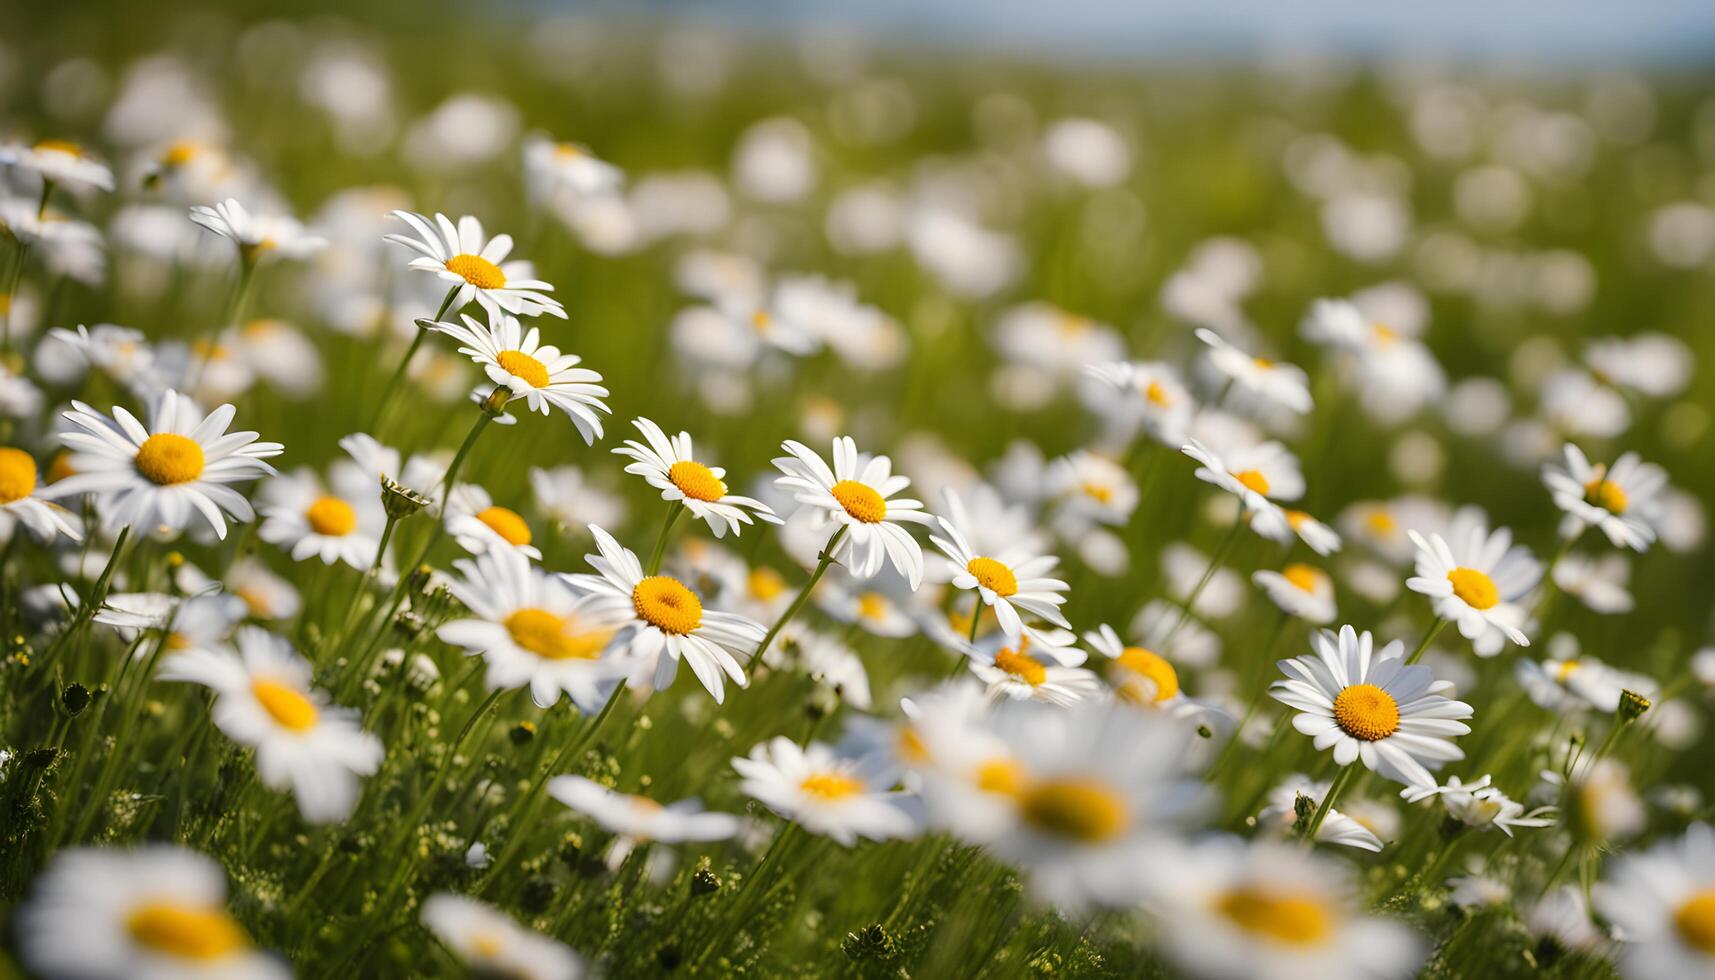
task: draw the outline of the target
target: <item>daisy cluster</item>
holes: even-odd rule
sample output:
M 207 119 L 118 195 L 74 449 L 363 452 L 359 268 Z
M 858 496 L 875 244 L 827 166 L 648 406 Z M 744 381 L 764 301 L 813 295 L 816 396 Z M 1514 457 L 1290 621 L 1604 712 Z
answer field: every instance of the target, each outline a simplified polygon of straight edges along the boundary
M 221 27 L 255 65 L 216 67 L 166 51 L 116 64 L 18 48 L 43 85 L 0 102 L 0 959 L 44 978 L 697 975 L 1348 977 L 1715 974 L 1715 849 L 1698 752 L 1715 671 L 1705 599 L 1708 402 L 1693 323 L 1715 258 L 1705 118 L 1628 75 L 1587 80 L 1575 97 L 1428 71 L 1361 81 L 1300 66 L 1206 93 L 1214 113 L 1026 89 L 973 96 L 938 67 L 893 72 L 837 45 L 808 45 L 787 92 L 745 75 L 747 43 L 567 18 L 532 27 L 512 96 L 395 74 L 392 40 L 322 23 Z M 1399 116 L 1387 151 L 1333 123 L 1332 104 Z M 1232 137 L 1217 154 L 1185 126 L 1190 110 Z M 305 124 L 290 140 L 264 118 L 288 110 Z M 660 103 L 646 125 L 613 100 Z

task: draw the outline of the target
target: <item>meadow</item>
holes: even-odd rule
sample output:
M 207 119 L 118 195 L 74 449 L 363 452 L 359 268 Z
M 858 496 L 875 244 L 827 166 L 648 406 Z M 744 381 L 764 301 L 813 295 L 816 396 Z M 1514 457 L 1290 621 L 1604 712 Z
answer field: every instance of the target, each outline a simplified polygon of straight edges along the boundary
M 1715 110 L 1706 71 L 1566 67 L 1528 72 L 1437 59 L 1058 62 L 825 33 L 791 36 L 651 20 L 440 9 L 274 20 L 249 5 L 27 11 L 0 47 L 0 977 L 692 976 L 1653 977 L 1715 974 L 1715 854 L 1706 719 L 1715 687 L 1708 603 Z

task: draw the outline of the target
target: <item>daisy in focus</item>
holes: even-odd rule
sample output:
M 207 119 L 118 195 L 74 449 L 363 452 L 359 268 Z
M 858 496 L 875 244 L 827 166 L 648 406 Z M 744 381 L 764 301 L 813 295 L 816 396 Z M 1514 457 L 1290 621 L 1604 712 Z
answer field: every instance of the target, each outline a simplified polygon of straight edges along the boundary
M 227 517 L 246 523 L 255 516 L 249 502 L 229 485 L 276 473 L 264 460 L 285 451 L 280 443 L 259 442 L 257 432 L 227 432 L 236 410 L 228 403 L 205 415 L 188 398 L 168 389 L 155 400 L 147 427 L 123 408 L 115 406 L 112 420 L 78 400 L 63 417 L 79 430 L 60 433 L 61 441 L 74 451 L 68 461 L 74 474 L 49 486 L 44 496 L 58 498 L 93 492 L 105 524 L 113 528 L 128 525 L 150 532 L 176 533 L 185 530 L 194 513 L 205 519 L 220 539 L 226 537 Z
M 1036 554 L 1022 546 L 1009 548 L 990 554 L 978 554 L 972 548 L 966 536 L 956 524 L 944 517 L 937 519 L 944 536 L 931 535 L 931 541 L 946 557 L 951 584 L 954 588 L 976 592 L 981 603 L 991 608 L 1006 636 L 1017 639 L 1025 627 L 1021 614 L 1065 628 L 1069 625 L 1059 607 L 1066 601 L 1063 593 L 1071 588 L 1065 581 L 1048 577 L 1059 562 L 1054 556 Z
M 1305 486 L 1297 461 L 1289 450 L 1279 443 L 1270 441 L 1251 446 L 1217 452 L 1195 438 L 1182 447 L 1182 452 L 1200 464 L 1193 474 L 1199 479 L 1237 496 L 1254 532 L 1262 536 L 1280 542 L 1291 541 L 1294 532 L 1283 509 L 1276 504 L 1276 500 L 1295 500 L 1303 494 Z
M 562 576 L 574 591 L 593 598 L 587 607 L 591 615 L 606 623 L 610 615 L 619 627 L 614 639 L 617 649 L 633 663 L 632 686 L 664 689 L 672 683 L 681 659 L 688 664 L 699 681 L 719 705 L 725 698 L 723 675 L 742 688 L 749 683 L 735 654 L 749 656 L 767 632 L 760 624 L 739 615 L 704 608 L 699 596 L 674 577 L 659 574 L 646 576 L 635 554 L 622 546 L 600 526 L 590 526 L 599 554 L 585 556 L 595 574 L 583 573 Z
M 772 460 L 781 473 L 774 485 L 837 526 L 836 534 L 844 534 L 835 551 L 835 556 L 850 556 L 849 569 L 856 578 L 871 578 L 889 561 L 915 591 L 923 579 L 923 563 L 920 545 L 901 523 L 929 523 L 932 519 L 917 500 L 894 497 L 910 485 L 906 476 L 893 474 L 891 461 L 885 456 L 861 457 L 852 438 L 843 436 L 832 441 L 832 468 L 810 448 L 789 439 L 782 446 L 790 455 Z
M 1410 786 L 1435 786 L 1430 770 L 1465 756 L 1450 740 L 1471 730 L 1462 720 L 1473 715 L 1471 706 L 1444 696 L 1452 684 L 1436 680 L 1428 666 L 1403 664 L 1403 644 L 1396 640 L 1376 652 L 1370 632 L 1357 632 L 1348 624 L 1337 633 L 1321 630 L 1312 637 L 1312 654 L 1278 662 L 1287 679 L 1271 683 L 1270 696 L 1299 712 L 1291 721 L 1296 730 L 1313 738 L 1317 751 L 1332 750 L 1335 763 L 1343 767 L 1357 761 L 1378 774 Z
M 443 892 L 431 896 L 423 904 L 420 915 L 423 925 L 465 965 L 472 975 L 517 978 L 521 980 L 575 980 L 585 974 L 582 962 L 571 949 L 556 941 L 522 926 L 509 916 L 490 905 L 462 896 Z
M 329 565 L 340 562 L 364 571 L 377 561 L 381 537 L 387 521 L 378 485 L 356 463 L 341 460 L 331 466 L 328 487 L 307 466 L 269 479 L 259 490 L 257 504 L 263 519 L 257 533 L 262 540 L 284 547 L 295 562 L 314 557 Z
M 1490 533 L 1482 516 L 1473 510 L 1458 514 L 1447 535 L 1409 533 L 1417 549 L 1415 575 L 1405 583 L 1413 591 L 1431 597 L 1436 615 L 1456 624 L 1479 656 L 1495 656 L 1507 641 L 1526 647 L 1531 642 L 1522 630 L 1528 614 L 1521 602 L 1541 578 L 1542 567 L 1523 546 L 1513 546 L 1511 532 L 1501 527 Z
M 767 505 L 753 498 L 728 493 L 724 468 L 709 466 L 694 459 L 691 436 L 684 431 L 670 438 L 651 419 L 639 418 L 632 423 L 643 435 L 647 444 L 629 440 L 612 452 L 632 459 L 625 472 L 643 477 L 649 485 L 661 491 L 661 499 L 681 503 L 696 518 L 704 521 L 718 539 L 730 528 L 735 537 L 740 534 L 742 525 L 754 523 L 753 518 L 780 525 L 781 520 Z
M 462 549 L 474 555 L 480 555 L 495 551 L 514 551 L 534 560 L 540 560 L 542 556 L 528 522 L 516 511 L 495 503 L 486 490 L 475 484 L 462 483 L 448 495 L 446 511 L 446 528 Z
M 1444 785 L 1406 787 L 1399 795 L 1408 802 L 1416 803 L 1433 798 L 1439 799 L 1449 815 L 1465 826 L 1477 829 L 1492 827 L 1511 837 L 1515 828 L 1539 828 L 1555 826 L 1554 807 L 1539 807 L 1527 812 L 1522 804 L 1513 800 L 1493 784 L 1490 775 L 1485 775 L 1467 784 L 1455 775 Z
M 78 848 L 60 852 L 35 882 L 29 896 L 15 913 L 22 960 L 33 972 L 53 980 L 169 980 L 174 977 L 237 980 L 288 980 L 294 974 L 288 962 L 255 948 L 246 930 L 227 910 L 227 879 L 223 868 L 210 857 L 175 845 L 155 844 L 134 849 Z
M 237 743 L 255 750 L 255 763 L 261 783 L 273 790 L 291 789 L 304 820 L 321 825 L 346 819 L 357 805 L 361 777 L 375 774 L 384 753 L 381 742 L 360 727 L 356 712 L 329 704 L 326 695 L 311 686 L 312 667 L 283 639 L 256 627 L 244 627 L 237 634 L 235 651 L 186 650 L 165 660 L 158 674 L 162 680 L 197 683 L 213 690 L 216 695 L 211 711 L 214 724 Z
M 734 758 L 731 762 L 742 778 L 741 790 L 810 833 L 829 838 L 847 848 L 862 838 L 876 841 L 914 836 L 917 828 L 915 819 L 901 806 L 903 795 L 890 791 L 898 776 L 891 763 L 879 756 L 858 757 L 842 756 L 825 743 L 813 742 L 804 747 L 783 736 L 755 745 L 747 756 Z
M 540 342 L 540 331 L 535 326 L 525 330 L 515 316 L 491 310 L 486 325 L 466 315 L 461 316 L 463 323 L 434 322 L 430 328 L 452 337 L 462 345 L 458 350 L 481 366 L 492 383 L 506 388 L 514 399 L 522 399 L 530 411 L 548 415 L 555 408 L 567 414 L 588 445 L 602 436 L 602 423 L 599 414 L 611 412 L 603 400 L 608 394 L 599 373 L 579 366 L 581 358 Z
M 1084 661 L 1084 653 L 1071 645 L 1075 638 L 1068 632 L 1027 630 L 1015 640 L 1001 634 L 988 637 L 973 648 L 960 644 L 969 659 L 969 670 L 986 685 L 991 698 L 1004 698 L 1016 701 L 1037 701 L 1064 707 L 1100 697 L 1104 691 L 1099 678 L 1091 671 L 1078 666 Z
M 533 278 L 534 271 L 528 262 L 506 260 L 513 247 L 513 237 L 503 234 L 487 238 L 479 220 L 469 215 L 460 218 L 456 225 L 444 215 L 436 214 L 433 219 L 410 211 L 396 210 L 391 215 L 406 223 L 414 234 L 388 234 L 383 240 L 407 247 L 420 255 L 409 262 L 409 268 L 430 272 L 455 291 L 447 309 L 458 311 L 474 300 L 488 310 L 491 317 L 499 313 L 525 317 L 546 314 L 567 319 L 563 306 L 547 294 L 554 289 L 553 285 Z
M 1634 452 L 1621 455 L 1612 465 L 1592 464 L 1578 447 L 1568 442 L 1563 449 L 1564 465 L 1544 464 L 1541 476 L 1555 504 L 1567 514 L 1560 531 L 1563 538 L 1577 538 L 1591 525 L 1601 530 L 1614 545 L 1644 552 L 1656 538 L 1661 503 L 1656 498 L 1667 484 L 1667 475 L 1658 465 L 1642 462 Z

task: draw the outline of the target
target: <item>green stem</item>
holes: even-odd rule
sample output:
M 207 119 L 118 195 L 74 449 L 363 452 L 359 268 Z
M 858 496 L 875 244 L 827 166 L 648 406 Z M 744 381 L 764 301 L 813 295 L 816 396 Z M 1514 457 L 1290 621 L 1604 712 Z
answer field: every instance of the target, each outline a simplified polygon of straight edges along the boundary
M 682 502 L 674 502 L 670 506 L 645 570 L 645 576 L 654 576 L 658 573 L 672 529 L 679 518 L 686 508 Z
M 1212 556 L 1206 569 L 1194 587 L 1185 599 L 1175 624 L 1161 642 L 1164 652 L 1168 643 L 1187 622 L 1198 599 L 1221 565 L 1222 561 L 1236 542 L 1240 532 L 1244 527 L 1242 499 L 1239 503 L 1239 510 L 1229 531 Z
M 1417 663 L 1440 632 L 1445 628 L 1449 621 L 1443 617 L 1438 617 L 1431 625 L 1413 651 L 1405 660 L 1405 664 L 1409 666 Z
M 403 357 L 383 388 L 381 396 L 370 422 L 368 429 L 371 434 L 376 434 L 397 389 L 406 375 L 410 364 L 430 331 L 419 322 L 417 332 Z M 461 286 L 455 285 L 449 289 L 433 319 L 438 322 L 446 314 Z
M 1303 837 L 1306 846 L 1313 845 L 1318 831 L 1336 801 L 1356 773 L 1359 767 L 1355 761 L 1343 767 L 1332 782 L 1320 805 L 1305 830 Z
M 747 663 L 746 674 L 753 672 L 764 654 L 780 631 L 801 609 L 833 560 L 834 551 L 848 530 L 847 526 L 842 525 L 830 538 L 820 554 L 818 563 L 811 576 L 790 605 L 770 628 Z

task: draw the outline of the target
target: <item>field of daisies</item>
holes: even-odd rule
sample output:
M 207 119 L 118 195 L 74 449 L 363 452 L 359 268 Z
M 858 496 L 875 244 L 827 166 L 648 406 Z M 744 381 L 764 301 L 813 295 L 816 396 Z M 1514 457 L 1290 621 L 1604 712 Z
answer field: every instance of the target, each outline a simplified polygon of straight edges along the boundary
M 1706 720 L 1715 692 L 1706 529 L 1715 361 L 1715 89 L 1698 73 L 1490 73 L 1451 63 L 1056 66 L 826 36 L 772 37 L 566 17 L 389 31 L 337 20 L 259 21 L 138 4 L 92 19 L 60 14 L 0 45 L 0 978 L 707 977 L 1715 977 L 1715 849 Z

